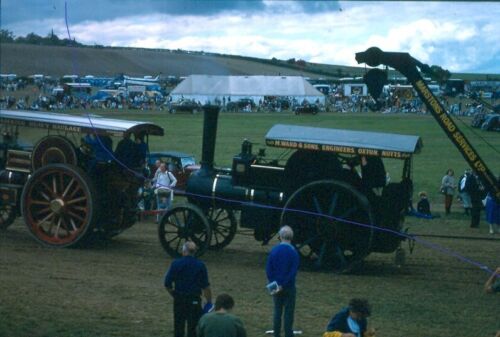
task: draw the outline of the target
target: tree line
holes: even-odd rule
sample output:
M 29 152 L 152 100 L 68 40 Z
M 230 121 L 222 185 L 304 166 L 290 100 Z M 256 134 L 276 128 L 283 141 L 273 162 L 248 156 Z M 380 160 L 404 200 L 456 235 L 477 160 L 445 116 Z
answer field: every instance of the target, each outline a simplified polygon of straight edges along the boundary
M 30 33 L 25 36 L 20 36 L 16 37 L 11 31 L 4 29 L 0 29 L 0 43 L 13 43 L 32 44 L 37 45 L 60 46 L 85 46 L 74 39 L 70 39 L 66 38 L 62 39 L 60 38 L 52 31 L 44 37 L 34 33 Z

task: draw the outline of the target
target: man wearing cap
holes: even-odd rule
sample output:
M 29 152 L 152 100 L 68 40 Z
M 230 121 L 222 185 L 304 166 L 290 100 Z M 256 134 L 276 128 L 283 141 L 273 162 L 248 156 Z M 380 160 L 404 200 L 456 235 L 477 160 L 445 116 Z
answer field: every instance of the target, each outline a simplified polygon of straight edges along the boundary
M 194 242 L 188 241 L 182 246 L 182 257 L 173 261 L 164 278 L 164 285 L 167 290 L 174 300 L 174 337 L 184 337 L 186 324 L 187 322 L 187 337 L 196 337 L 196 327 L 203 312 L 201 298 L 202 291 L 206 301 L 205 310 L 212 306 L 211 301 L 212 299 L 211 290 L 209 286 L 208 275 L 205 264 L 194 256 L 197 248 Z
M 294 314 L 296 294 L 295 281 L 299 265 L 299 256 L 295 248 L 291 243 L 293 239 L 293 230 L 288 226 L 283 226 L 279 231 L 279 239 L 282 241 L 272 249 L 268 258 L 266 266 L 266 273 L 269 282 L 276 282 L 278 286 L 277 292 L 273 292 L 274 311 L 273 314 L 273 323 L 274 337 L 280 337 L 282 314 L 284 317 L 284 327 L 285 337 L 293 337 L 293 328 Z
M 353 337 L 374 336 L 374 331 L 369 331 L 367 334 L 367 317 L 369 317 L 371 312 L 370 306 L 367 300 L 354 298 L 349 302 L 349 306 L 344 308 L 336 314 L 333 317 L 329 322 L 323 337 Z

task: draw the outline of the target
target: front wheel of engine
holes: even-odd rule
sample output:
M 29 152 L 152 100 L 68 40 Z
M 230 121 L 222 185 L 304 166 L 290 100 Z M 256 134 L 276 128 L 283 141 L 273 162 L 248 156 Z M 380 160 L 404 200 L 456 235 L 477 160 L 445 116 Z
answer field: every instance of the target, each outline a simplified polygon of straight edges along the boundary
M 196 244 L 197 248 L 196 256 L 200 256 L 209 248 L 212 232 L 207 218 L 201 209 L 194 205 L 190 204 L 177 206 L 167 211 L 160 221 L 158 229 L 158 233 L 160 242 L 165 251 L 171 256 L 175 258 L 182 256 L 182 249 L 184 242 L 191 241 Z

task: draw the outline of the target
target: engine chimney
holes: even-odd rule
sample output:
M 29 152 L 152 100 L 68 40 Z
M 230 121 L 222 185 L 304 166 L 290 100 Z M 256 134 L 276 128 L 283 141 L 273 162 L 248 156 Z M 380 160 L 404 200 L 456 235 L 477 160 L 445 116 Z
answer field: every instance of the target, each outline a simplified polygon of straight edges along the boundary
M 204 114 L 203 137 L 201 166 L 200 173 L 209 175 L 213 171 L 214 163 L 214 158 L 216 139 L 218 119 L 218 116 L 220 109 L 218 106 L 212 105 L 203 105 Z

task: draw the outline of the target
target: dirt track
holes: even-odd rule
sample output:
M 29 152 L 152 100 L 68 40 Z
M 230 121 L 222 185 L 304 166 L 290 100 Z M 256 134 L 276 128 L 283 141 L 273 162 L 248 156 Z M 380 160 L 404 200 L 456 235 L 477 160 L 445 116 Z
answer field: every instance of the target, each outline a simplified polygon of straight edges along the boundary
M 32 239 L 19 220 L 0 236 L 0 336 L 172 336 L 171 300 L 162 286 L 162 277 L 171 260 L 162 250 L 156 236 L 156 225 L 150 222 L 137 224 L 110 242 L 87 249 L 51 249 L 42 247 Z M 490 336 L 498 327 L 495 313 L 498 307 L 498 297 L 482 293 L 482 285 L 486 277 L 485 273 L 445 255 L 417 246 L 406 267 L 398 270 L 392 263 L 392 255 L 371 254 L 366 262 L 365 269 L 356 275 L 338 275 L 301 270 L 298 279 L 298 301 L 295 326 L 305 331 L 305 336 L 320 336 L 331 314 L 355 296 L 368 297 L 373 304 L 375 311 L 370 323 L 378 328 L 380 337 L 401 336 Z M 235 313 L 243 318 L 250 336 L 261 336 L 271 325 L 271 300 L 265 291 L 264 265 L 270 247 L 263 247 L 251 237 L 239 234 L 224 251 L 207 253 L 203 258 L 207 265 L 214 293 L 227 292 L 233 295 L 236 301 Z M 473 259 L 492 265 L 498 262 L 498 241 L 467 242 L 442 240 L 438 242 Z

